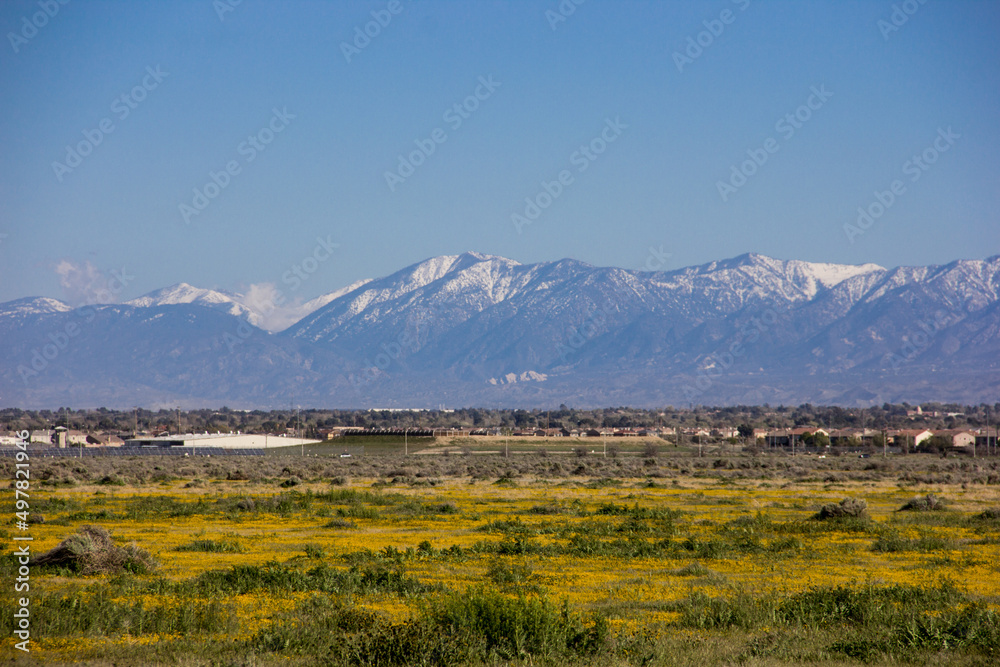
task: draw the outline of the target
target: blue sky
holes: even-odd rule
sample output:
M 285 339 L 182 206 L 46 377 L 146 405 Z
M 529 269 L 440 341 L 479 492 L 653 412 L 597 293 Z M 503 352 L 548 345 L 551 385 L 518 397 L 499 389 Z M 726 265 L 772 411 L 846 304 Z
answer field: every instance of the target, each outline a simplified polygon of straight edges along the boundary
M 246 0 L 222 13 L 224 0 L 173 2 L 6 1 L 0 5 L 0 235 L 0 300 L 37 295 L 79 299 L 122 268 L 126 284 L 113 295 L 122 300 L 181 281 L 233 291 L 271 282 L 294 299 L 306 299 L 435 255 L 475 250 L 528 263 L 571 257 L 595 264 L 642 268 L 654 248 L 671 255 L 663 268 L 677 268 L 751 252 L 787 259 L 893 266 L 942 263 L 1000 253 L 997 213 L 1000 208 L 1000 3 L 986 1 L 828 2 L 717 0 L 704 2 L 530 1 L 271 2 Z M 339 245 L 294 288 L 283 277 L 316 253 L 321 240 Z M 369 41 L 345 56 L 344 46 L 377 17 L 385 23 Z M 525 198 L 548 205 L 524 225 L 511 216 L 533 213 Z M 419 143 L 434 150 L 398 172 Z M 857 228 L 858 207 L 882 214 Z M 66 156 L 82 143 L 83 157 Z M 923 154 L 934 163 L 907 162 Z

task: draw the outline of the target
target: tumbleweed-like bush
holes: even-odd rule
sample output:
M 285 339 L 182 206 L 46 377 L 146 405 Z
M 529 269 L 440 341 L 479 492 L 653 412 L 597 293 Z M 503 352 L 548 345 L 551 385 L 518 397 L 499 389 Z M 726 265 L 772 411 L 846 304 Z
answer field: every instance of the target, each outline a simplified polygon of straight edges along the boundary
M 842 518 L 850 517 L 855 518 L 864 518 L 867 514 L 867 503 L 864 499 L 852 498 L 845 498 L 839 504 L 835 503 L 831 503 L 823 505 L 817 514 L 812 518 L 819 520 Z
M 54 548 L 34 559 L 33 564 L 40 566 L 64 567 L 83 575 L 106 574 L 117 574 L 123 572 L 144 573 L 155 569 L 157 564 L 149 553 L 133 544 L 123 545 L 116 545 L 111 535 L 105 528 L 93 526 L 83 526 L 74 534 L 65 539 Z

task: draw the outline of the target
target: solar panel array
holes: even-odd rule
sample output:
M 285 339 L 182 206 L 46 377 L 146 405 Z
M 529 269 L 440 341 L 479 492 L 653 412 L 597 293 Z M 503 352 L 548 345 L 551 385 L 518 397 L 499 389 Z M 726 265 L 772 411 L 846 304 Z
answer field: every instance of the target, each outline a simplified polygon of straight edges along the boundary
M 183 447 L 103 447 L 99 448 L 83 448 L 82 457 L 122 457 L 145 456 L 170 456 L 174 457 L 195 456 L 235 456 L 239 457 L 256 456 L 265 456 L 265 449 L 230 449 L 214 447 L 199 447 L 195 448 Z M 29 447 L 27 453 L 33 458 L 55 457 L 62 458 L 81 458 L 81 452 L 80 448 L 35 448 Z M 15 447 L 1 447 L 0 452 L 0 457 L 11 458 L 20 450 Z

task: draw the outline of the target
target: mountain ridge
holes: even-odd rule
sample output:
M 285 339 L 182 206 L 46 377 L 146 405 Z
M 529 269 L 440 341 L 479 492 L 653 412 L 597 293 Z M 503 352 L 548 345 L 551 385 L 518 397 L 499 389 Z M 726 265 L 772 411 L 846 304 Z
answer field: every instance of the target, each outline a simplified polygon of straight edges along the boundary
M 196 400 L 256 406 L 287 404 L 289 394 L 316 404 L 414 406 L 454 401 L 458 404 L 656 404 L 758 402 L 856 402 L 886 400 L 968 400 L 995 395 L 1000 388 L 1000 256 L 924 267 L 885 268 L 874 264 L 846 265 L 776 259 L 753 253 L 691 267 L 654 272 L 594 266 L 571 258 L 525 265 L 499 256 L 473 252 L 428 258 L 380 278 L 361 280 L 295 307 L 306 313 L 279 331 L 265 331 L 243 295 L 178 284 L 120 304 L 74 309 L 59 300 L 42 297 L 0 303 L 0 338 L 10 343 L 0 354 L 0 404 L 24 406 L 86 400 Z M 71 323 L 81 331 L 68 338 Z

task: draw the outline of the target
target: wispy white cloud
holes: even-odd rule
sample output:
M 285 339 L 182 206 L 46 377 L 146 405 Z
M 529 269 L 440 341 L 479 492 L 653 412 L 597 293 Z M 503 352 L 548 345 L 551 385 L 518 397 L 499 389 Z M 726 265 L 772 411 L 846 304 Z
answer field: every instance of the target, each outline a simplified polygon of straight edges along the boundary
M 252 311 L 256 316 L 252 323 L 268 331 L 275 332 L 280 331 L 290 326 L 307 314 L 305 306 L 300 298 L 289 300 L 280 289 L 270 282 L 250 284 L 241 298 L 241 303 Z
M 76 306 L 88 304 L 113 303 L 116 299 L 117 295 L 109 288 L 107 276 L 87 260 L 82 263 L 68 259 L 62 259 L 56 265 L 54 270 L 59 277 L 64 300 L 71 305 Z

